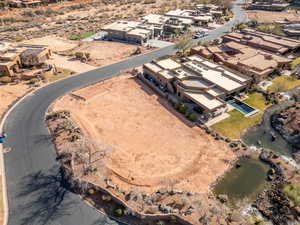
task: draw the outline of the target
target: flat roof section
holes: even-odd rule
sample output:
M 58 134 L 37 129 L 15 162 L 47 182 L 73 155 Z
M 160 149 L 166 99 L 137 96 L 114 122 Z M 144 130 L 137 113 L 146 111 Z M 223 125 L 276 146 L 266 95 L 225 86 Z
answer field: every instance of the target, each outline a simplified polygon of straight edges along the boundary
M 207 69 L 202 66 L 201 64 L 193 62 L 188 62 L 184 64 L 197 73 L 201 74 L 202 77 L 211 82 L 216 84 L 216 85 L 229 92 L 230 92 L 242 87 L 243 85 L 223 75 L 222 72 L 211 69 Z
M 148 63 L 144 64 L 144 68 L 145 67 L 156 73 L 162 70 L 162 68 L 158 66 L 153 63 L 149 62 L 151 63 Z
M 220 107 L 225 104 L 224 103 L 217 99 L 211 96 L 206 93 L 196 93 L 184 92 L 185 95 L 192 100 L 208 109 L 208 110 L 212 110 L 216 108 Z
M 181 79 L 191 76 L 196 76 L 200 77 L 200 75 L 195 73 L 195 72 L 188 70 L 184 68 L 179 68 L 175 70 L 175 71 L 177 75 L 175 76 L 179 79 Z
M 202 61 L 202 64 L 206 65 L 207 67 L 215 69 L 216 68 L 220 66 L 221 65 L 216 64 L 206 60 L 207 61 Z
M 173 70 L 181 67 L 181 65 L 172 59 L 168 58 L 168 59 L 161 60 L 156 62 L 158 65 L 164 69 L 171 70 Z
M 144 19 L 146 23 L 155 24 L 161 24 L 161 25 L 165 23 L 168 19 L 167 17 L 157 14 L 150 14 L 143 17 L 143 19 Z
M 192 79 L 194 78 L 190 79 L 182 80 L 181 83 L 188 87 L 197 88 L 201 88 L 201 89 L 205 88 L 209 88 L 209 87 L 213 86 L 213 84 L 205 80 L 200 78 L 198 79 Z
M 151 34 L 151 31 L 146 29 L 138 28 L 134 28 L 136 29 L 133 29 L 127 33 L 131 35 L 142 36 L 146 37 L 147 35 Z
M 131 30 L 131 29 L 135 28 L 140 24 L 141 24 L 140 22 L 130 21 L 119 21 L 112 23 L 103 27 L 102 30 L 111 30 L 126 31 L 126 32 Z
M 166 79 L 169 80 L 174 78 L 175 74 L 174 72 L 167 70 L 163 70 L 158 72 L 159 74 L 160 75 Z
M 202 62 L 204 61 L 204 59 L 197 55 L 191 55 L 193 56 L 189 56 L 188 59 L 193 61 Z
M 213 88 L 206 91 L 206 92 L 215 97 L 217 97 L 224 94 L 224 92 L 220 89 L 216 87 Z
M 224 73 L 229 76 L 239 81 L 240 82 L 244 83 L 250 80 L 252 79 L 249 77 L 243 76 L 239 76 L 241 75 L 236 74 L 224 69 Z

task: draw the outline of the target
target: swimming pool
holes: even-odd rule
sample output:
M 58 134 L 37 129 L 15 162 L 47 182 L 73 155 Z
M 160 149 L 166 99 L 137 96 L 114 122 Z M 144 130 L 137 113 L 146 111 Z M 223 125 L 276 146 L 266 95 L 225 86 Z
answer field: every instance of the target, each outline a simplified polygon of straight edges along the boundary
M 245 114 L 249 114 L 254 112 L 255 110 L 256 112 L 256 109 L 234 98 L 230 98 L 227 102 L 241 112 Z

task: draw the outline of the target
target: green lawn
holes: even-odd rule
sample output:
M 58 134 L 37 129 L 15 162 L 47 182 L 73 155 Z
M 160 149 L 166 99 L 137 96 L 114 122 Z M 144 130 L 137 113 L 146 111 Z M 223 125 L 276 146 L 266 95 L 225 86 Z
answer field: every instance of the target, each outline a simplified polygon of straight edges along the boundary
M 242 113 L 235 109 L 227 113 L 231 116 L 213 125 L 212 128 L 219 133 L 224 136 L 234 139 L 239 139 L 241 134 L 244 130 L 257 124 L 261 121 L 262 116 L 262 112 L 249 117 L 245 117 Z M 264 97 L 259 93 L 252 93 L 254 94 L 249 94 L 249 98 L 247 98 L 244 102 L 262 111 L 263 111 L 270 105 L 266 105 Z
M 300 186 L 292 184 L 290 184 L 286 185 L 283 189 L 283 192 L 291 199 L 296 206 L 300 206 Z
M 251 105 L 249 106 L 253 106 L 253 107 L 262 111 L 263 111 L 270 105 L 266 105 L 265 102 L 266 102 L 265 99 L 262 94 L 258 93 L 251 93 L 253 94 L 248 94 L 248 98 L 244 101 L 245 103 Z
M 77 34 L 73 34 L 69 36 L 69 39 L 75 40 L 89 37 L 95 34 L 94 32 L 85 32 L 87 33 Z
M 294 67 L 300 64 L 300 57 L 297 58 L 291 63 L 291 67 L 294 68 L 296 68 Z
M 286 36 L 285 32 L 283 30 L 282 26 L 278 24 L 274 23 L 264 23 L 266 24 L 262 24 L 258 26 L 257 25 L 257 30 L 262 32 L 274 34 L 282 36 Z
M 268 90 L 273 92 L 280 91 L 285 91 L 294 88 L 299 85 L 300 85 L 300 80 L 295 80 L 293 77 L 289 76 L 284 75 L 277 77 L 271 81 L 274 83 L 272 85 L 268 87 Z

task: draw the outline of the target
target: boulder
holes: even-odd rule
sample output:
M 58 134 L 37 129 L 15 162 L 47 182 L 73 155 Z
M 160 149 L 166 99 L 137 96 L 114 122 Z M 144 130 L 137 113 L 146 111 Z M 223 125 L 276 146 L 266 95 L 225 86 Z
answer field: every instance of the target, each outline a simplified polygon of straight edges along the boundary
M 228 216 L 228 221 L 231 222 L 241 222 L 242 221 L 242 217 L 240 213 L 236 212 L 232 212 L 234 213 L 230 213 Z
M 224 203 L 228 201 L 228 196 L 225 194 L 221 194 L 216 197 L 220 200 L 220 202 Z

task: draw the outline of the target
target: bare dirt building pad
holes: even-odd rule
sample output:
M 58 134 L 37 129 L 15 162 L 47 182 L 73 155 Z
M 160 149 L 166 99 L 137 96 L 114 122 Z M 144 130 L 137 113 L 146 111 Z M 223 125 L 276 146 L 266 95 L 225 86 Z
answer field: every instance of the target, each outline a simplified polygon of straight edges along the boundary
M 54 106 L 54 110 L 65 109 L 70 110 L 73 118 L 88 137 L 111 147 L 113 151 L 106 165 L 113 173 L 110 178 L 123 189 L 139 188 L 147 192 L 152 192 L 158 189 L 167 181 L 174 181 L 176 189 L 197 192 L 207 192 L 210 186 L 229 166 L 228 162 L 236 158 L 224 142 L 215 140 L 200 129 L 196 127 L 191 128 L 179 119 L 171 109 L 164 106 L 165 102 L 134 78 L 124 75 L 80 90 L 73 93 L 81 98 L 74 98 L 74 95 L 68 95 L 59 100 Z

